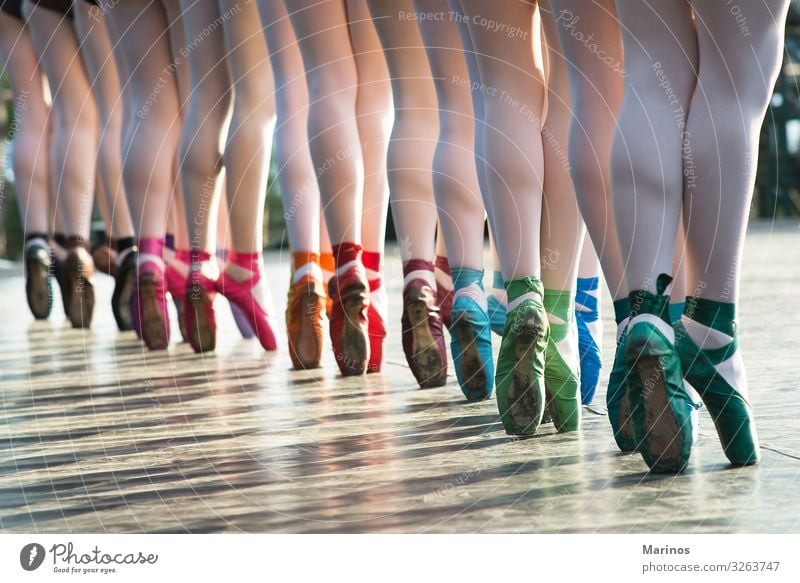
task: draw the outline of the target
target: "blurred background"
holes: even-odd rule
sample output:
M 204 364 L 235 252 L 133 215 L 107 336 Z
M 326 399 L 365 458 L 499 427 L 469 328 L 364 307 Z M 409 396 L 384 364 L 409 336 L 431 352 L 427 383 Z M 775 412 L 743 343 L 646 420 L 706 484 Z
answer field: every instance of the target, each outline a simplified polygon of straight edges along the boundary
M 786 27 L 786 43 L 783 66 L 762 128 L 756 183 L 751 212 L 751 219 L 769 220 L 800 217 L 800 0 L 792 0 Z M 4 73 L 0 79 L 0 148 L 0 259 L 17 260 L 22 254 L 23 232 L 18 209 L 12 166 L 13 143 L 9 136 L 14 125 L 13 115 L 14 107 L 7 80 Z M 275 177 L 275 165 L 273 160 L 269 179 L 264 239 L 268 248 L 275 248 L 287 245 L 279 187 Z M 103 231 L 102 222 L 95 207 L 93 233 L 99 237 Z M 393 224 L 390 217 L 387 227 L 387 238 L 394 239 Z

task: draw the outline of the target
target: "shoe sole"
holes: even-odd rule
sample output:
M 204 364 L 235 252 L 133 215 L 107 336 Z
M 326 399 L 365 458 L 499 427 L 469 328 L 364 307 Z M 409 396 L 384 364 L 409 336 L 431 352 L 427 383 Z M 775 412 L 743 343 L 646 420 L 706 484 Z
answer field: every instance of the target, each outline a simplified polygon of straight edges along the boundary
M 537 388 L 537 379 L 534 378 L 533 369 L 535 346 L 542 334 L 542 326 L 538 322 L 532 309 L 525 316 L 519 330 L 516 334 L 515 351 L 515 364 L 507 395 L 508 407 L 506 414 L 512 425 L 512 431 L 506 431 L 514 435 L 534 435 L 538 429 L 543 415 L 544 404 Z
M 26 262 L 26 271 L 27 275 L 26 288 L 28 305 L 32 313 L 37 320 L 44 320 L 48 318 L 51 312 L 53 303 L 51 283 L 49 279 L 49 267 L 40 261 L 33 260 Z
M 74 328 L 89 328 L 92 320 L 95 299 L 93 285 L 84 278 L 85 264 L 79 257 L 72 255 L 66 261 L 64 267 L 65 286 L 70 290 L 67 308 L 67 316 Z
M 316 312 L 316 308 L 321 298 L 312 291 L 306 291 L 300 300 L 301 318 L 297 336 L 289 339 L 290 353 L 295 369 L 302 370 L 320 368 L 322 347 L 317 331 L 319 324 L 314 322 L 313 316 Z
M 635 373 L 638 377 L 642 393 L 641 402 L 644 409 L 644 423 L 641 448 L 647 462 L 653 472 L 673 473 L 682 471 L 687 465 L 687 460 L 682 460 L 683 444 L 679 425 L 672 412 L 664 383 L 665 373 L 658 357 L 640 357 L 635 366 Z
M 465 313 L 458 312 L 453 314 L 451 332 L 459 342 L 461 349 L 460 367 L 461 371 L 461 376 L 464 380 L 464 387 L 468 394 L 466 398 L 470 401 L 480 401 L 489 397 L 486 391 L 487 379 L 483 365 L 483 361 L 477 348 L 475 336 Z
M 340 341 L 341 354 L 336 356 L 341 359 L 340 368 L 343 375 L 348 376 L 362 375 L 366 372 L 368 360 L 368 341 L 363 330 L 359 325 L 363 307 L 362 297 L 365 290 L 362 286 L 344 292 L 343 297 L 348 298 L 342 301 L 344 314 L 344 319 Z
M 186 331 L 190 338 L 190 343 L 196 353 L 209 352 L 215 350 L 216 340 L 216 330 L 209 320 L 207 310 L 210 309 L 210 302 L 204 289 L 200 289 L 198 292 L 192 291 L 187 293 L 184 310 L 191 310 L 191 322 L 187 322 Z
M 139 301 L 141 308 L 141 330 L 143 339 L 150 350 L 165 350 L 168 346 L 168 338 L 165 320 L 158 307 L 158 285 L 153 276 L 149 274 L 143 274 L 139 279 Z
M 626 440 L 628 447 L 621 450 L 624 451 L 631 452 L 636 451 L 636 442 L 633 430 L 630 405 L 630 401 L 626 391 L 620 403 L 620 407 L 618 416 L 619 436 L 621 440 Z
M 438 344 L 432 334 L 428 325 L 429 312 L 426 303 L 422 301 L 411 301 L 405 306 L 412 329 L 412 340 L 414 368 L 419 375 L 417 379 L 421 388 L 428 388 L 442 386 L 446 383 L 446 376 Z

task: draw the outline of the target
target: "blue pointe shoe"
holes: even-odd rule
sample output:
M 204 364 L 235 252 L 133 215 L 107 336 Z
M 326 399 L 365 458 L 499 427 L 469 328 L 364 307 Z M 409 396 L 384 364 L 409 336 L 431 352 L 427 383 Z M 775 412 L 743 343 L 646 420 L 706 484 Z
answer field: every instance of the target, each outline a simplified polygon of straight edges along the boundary
M 488 307 L 488 311 L 491 324 L 491 330 L 502 338 L 505 326 L 507 309 L 507 304 L 503 302 L 493 294 L 487 295 Z M 495 271 L 493 277 L 492 289 L 500 289 L 505 297 L 505 290 L 503 277 L 501 272 Z
M 485 294 L 482 283 L 483 273 L 479 270 L 464 268 L 453 268 L 452 272 L 455 291 L 452 310 L 451 333 L 451 349 L 458 381 L 463 393 L 469 401 L 479 401 L 489 398 L 492 394 L 494 378 L 494 365 L 492 352 L 491 327 Z
M 580 364 L 580 383 L 581 403 L 587 405 L 591 403 L 595 395 L 599 382 L 602 365 L 602 354 L 597 342 L 591 332 L 589 325 L 599 321 L 598 298 L 590 293 L 599 289 L 599 278 L 578 278 L 577 282 L 575 303 L 584 309 L 576 309 L 575 313 L 578 331 Z

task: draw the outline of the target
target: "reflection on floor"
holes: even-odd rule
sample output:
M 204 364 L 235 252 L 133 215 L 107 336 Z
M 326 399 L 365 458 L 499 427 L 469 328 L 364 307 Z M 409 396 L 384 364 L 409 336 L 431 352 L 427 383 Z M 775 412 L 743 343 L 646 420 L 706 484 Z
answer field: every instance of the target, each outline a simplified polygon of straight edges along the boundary
M 267 355 L 252 341 L 241 341 L 222 299 L 217 307 L 222 319 L 218 352 L 200 357 L 176 340 L 169 352 L 145 352 L 132 333 L 118 334 L 103 300 L 90 333 L 75 331 L 64 324 L 58 298 L 51 322 L 34 323 L 25 308 L 20 269 L 0 271 L 0 529 L 7 532 L 214 532 L 218 531 L 319 532 L 779 532 L 800 530 L 800 434 L 796 420 L 800 417 L 800 293 L 800 235 L 796 225 L 754 228 L 748 238 L 741 313 L 743 346 L 763 445 L 763 463 L 757 468 L 729 469 L 707 414 L 702 415 L 701 439 L 688 472 L 677 477 L 649 476 L 640 457 L 617 452 L 604 415 L 604 384 L 593 408 L 587 409 L 580 435 L 556 435 L 550 425 L 538 437 L 521 441 L 504 435 L 494 401 L 467 405 L 451 376 L 447 387 L 419 391 L 404 363 L 398 337 L 400 269 L 398 258 L 388 260 L 392 321 L 388 362 L 383 374 L 343 380 L 329 355 L 321 371 L 290 372 L 287 349 Z M 288 267 L 286 254 L 267 254 L 275 298 L 284 298 Z M 606 356 L 610 358 L 614 332 L 606 308 Z M 110 297 L 110 279 L 98 279 L 100 298 Z

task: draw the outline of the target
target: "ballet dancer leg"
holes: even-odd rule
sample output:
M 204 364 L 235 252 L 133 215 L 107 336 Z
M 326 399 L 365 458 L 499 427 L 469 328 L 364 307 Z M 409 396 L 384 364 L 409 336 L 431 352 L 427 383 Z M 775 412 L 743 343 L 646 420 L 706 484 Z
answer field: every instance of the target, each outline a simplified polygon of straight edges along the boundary
M 748 395 L 746 374 L 738 344 L 736 316 L 743 245 L 754 184 L 760 131 L 782 60 L 784 25 L 789 3 L 785 0 L 768 0 L 756 3 L 740 3 L 740 14 L 734 14 L 729 6 L 704 0 L 693 0 L 698 46 L 699 69 L 696 88 L 689 109 L 684 148 L 684 211 L 688 275 L 685 313 L 676 327 L 677 346 L 686 379 L 700 394 L 715 424 L 724 452 L 732 464 L 738 466 L 756 463 L 759 458 L 759 445 Z
M 302 57 L 283 1 L 259 0 L 259 6 L 274 77 L 277 122 L 275 129 L 275 154 L 278 166 L 277 176 L 283 200 L 285 222 L 292 254 L 291 278 L 285 314 L 289 351 L 294 368 L 299 370 L 320 367 L 323 345 L 323 330 L 322 325 L 326 294 L 320 262 L 320 194 L 308 144 L 308 94 Z
M 362 374 L 366 371 L 369 359 L 368 312 L 368 284 L 361 258 L 361 221 L 364 175 L 360 138 L 355 114 L 358 82 L 357 71 L 348 29 L 344 0 L 324 0 L 309 7 L 300 0 L 287 0 L 286 4 L 303 58 L 310 100 L 308 127 L 311 154 L 318 180 L 325 219 L 331 239 L 336 271 L 329 284 L 329 291 L 332 298 L 330 334 L 337 363 L 343 375 Z
M 474 117 L 468 81 L 469 75 L 456 23 L 450 17 L 439 20 L 430 19 L 420 20 L 420 28 L 437 93 L 440 122 L 440 130 L 433 166 L 433 183 L 440 223 L 438 244 L 444 241 L 447 254 L 437 252 L 437 274 L 446 267 L 451 289 L 455 290 L 452 306 L 451 349 L 459 385 L 468 400 L 482 400 L 491 396 L 494 380 L 494 368 L 487 298 L 483 285 L 483 237 L 485 214 L 479 186 L 474 151 Z M 417 0 L 414 5 L 418 13 L 450 15 L 447 0 Z
M 685 117 L 694 88 L 697 47 L 691 8 L 686 2 L 664 3 L 656 7 L 631 0 L 617 1 L 625 52 L 625 94 L 612 152 L 612 172 L 616 221 L 630 296 L 630 316 L 623 354 L 627 378 L 625 383 L 634 441 L 652 472 L 680 472 L 688 463 L 692 442 L 692 402 L 685 390 L 668 311 L 668 289 L 683 195 L 682 143 L 685 136 Z
M 544 287 L 544 305 L 548 315 L 550 334 L 545 362 L 545 384 L 548 408 L 557 429 L 561 431 L 577 430 L 580 425 L 580 363 L 577 325 L 574 313 L 574 292 L 576 284 L 580 251 L 584 235 L 584 226 L 575 196 L 568 157 L 568 139 L 572 115 L 567 68 L 559 44 L 555 20 L 548 0 L 540 0 L 540 12 L 543 32 L 542 49 L 546 71 L 547 95 L 542 137 L 544 161 L 543 205 L 541 230 L 542 280 Z
M 99 7 L 85 1 L 74 2 L 73 8 L 76 30 L 80 36 L 82 57 L 88 72 L 99 115 L 101 128 L 98 149 L 98 191 L 104 193 L 104 205 L 107 210 L 107 230 L 112 247 L 116 252 L 115 286 L 112 296 L 112 311 L 119 330 L 132 330 L 130 300 L 135 274 L 135 234 L 122 179 L 121 141 L 123 112 L 119 78 L 112 54 L 112 47 L 104 16 Z
M 160 3 L 143 0 L 125 0 L 106 12 L 119 45 L 124 69 L 129 74 L 122 91 L 128 92 L 123 133 L 123 179 L 136 234 L 138 253 L 137 280 L 132 299 L 133 322 L 149 349 L 166 349 L 169 343 L 169 322 L 167 309 L 164 252 L 169 203 L 174 177 L 174 159 L 180 135 L 181 122 L 174 64 L 167 33 L 168 21 L 164 8 Z M 153 96 L 154 87 L 159 87 L 158 96 Z
M 52 311 L 53 298 L 52 283 L 49 277 L 52 263 L 50 246 L 48 242 L 49 189 L 49 130 L 48 123 L 49 109 L 44 96 L 42 71 L 39 67 L 36 50 L 30 35 L 23 22 L 5 13 L 0 11 L 0 56 L 2 67 L 6 72 L 14 98 L 14 111 L 15 119 L 10 136 L 14 143 L 13 169 L 25 239 L 25 263 L 26 295 L 29 308 L 36 319 L 47 319 Z
M 95 180 L 98 133 L 98 116 L 88 77 L 80 57 L 78 40 L 70 22 L 60 13 L 28 1 L 22 7 L 45 74 L 48 78 L 52 101 L 50 130 L 52 134 L 50 145 L 51 164 L 50 168 L 56 184 L 56 211 L 63 216 L 67 253 L 62 269 L 62 290 L 68 317 L 74 327 L 85 328 L 90 327 L 95 303 L 93 280 L 94 264 L 89 249 L 90 226 Z
M 220 14 L 236 14 L 223 22 L 227 63 L 235 89 L 232 116 L 224 152 L 226 191 L 231 227 L 231 233 L 228 260 L 218 282 L 218 290 L 244 313 L 264 349 L 274 351 L 277 347 L 275 309 L 268 284 L 264 275 L 263 250 L 263 228 L 266 193 L 276 115 L 273 77 L 257 5 L 253 2 L 242 5 L 234 0 L 218 0 Z
M 421 387 L 441 386 L 446 382 L 447 362 L 442 321 L 436 301 L 434 266 L 437 217 L 433 194 L 431 171 L 438 132 L 438 114 L 435 89 L 416 21 L 402 16 L 413 13 L 413 0 L 388 3 L 376 1 L 368 2 L 390 71 L 395 115 L 387 163 L 392 213 L 399 244 L 404 276 L 402 328 L 404 353 L 411 370 Z
M 174 273 L 173 279 L 184 282 L 182 321 L 190 344 L 196 352 L 212 351 L 216 344 L 216 318 L 213 305 L 219 272 L 215 254 L 223 161 L 221 156 L 223 135 L 232 104 L 232 84 L 226 60 L 226 49 L 222 26 L 210 26 L 219 18 L 220 10 L 215 2 L 196 2 L 192 0 L 183 0 L 181 4 L 184 33 L 187 39 L 202 38 L 188 56 L 190 87 L 181 137 L 180 152 L 180 179 L 182 186 L 186 215 L 184 219 L 189 226 L 189 256 L 176 257 L 187 261 L 189 268 L 186 274 Z
M 473 49 L 477 55 L 479 78 L 472 78 L 473 85 L 483 91 L 482 138 L 477 156 L 484 165 L 484 196 L 499 254 L 509 302 L 505 331 L 496 367 L 496 387 L 501 420 L 509 434 L 534 434 L 541 422 L 545 402 L 544 379 L 544 362 L 549 333 L 548 319 L 543 304 L 544 291 L 541 280 L 540 232 L 542 204 L 543 158 L 541 114 L 545 95 L 544 78 L 535 65 L 532 40 L 535 4 L 526 2 L 486 4 L 477 0 L 462 0 L 463 17 L 468 23 Z M 519 29 L 520 35 L 497 34 L 494 28 L 480 24 L 487 21 Z
M 356 113 L 364 166 L 363 209 L 361 221 L 363 254 L 362 261 L 365 268 L 370 290 L 370 301 L 368 313 L 369 327 L 370 355 L 367 372 L 379 372 L 383 364 L 383 347 L 387 333 L 388 299 L 383 283 L 385 234 L 389 201 L 389 186 L 387 174 L 387 155 L 394 118 L 392 91 L 389 71 L 366 0 L 347 0 L 348 26 L 356 64 L 358 83 Z

